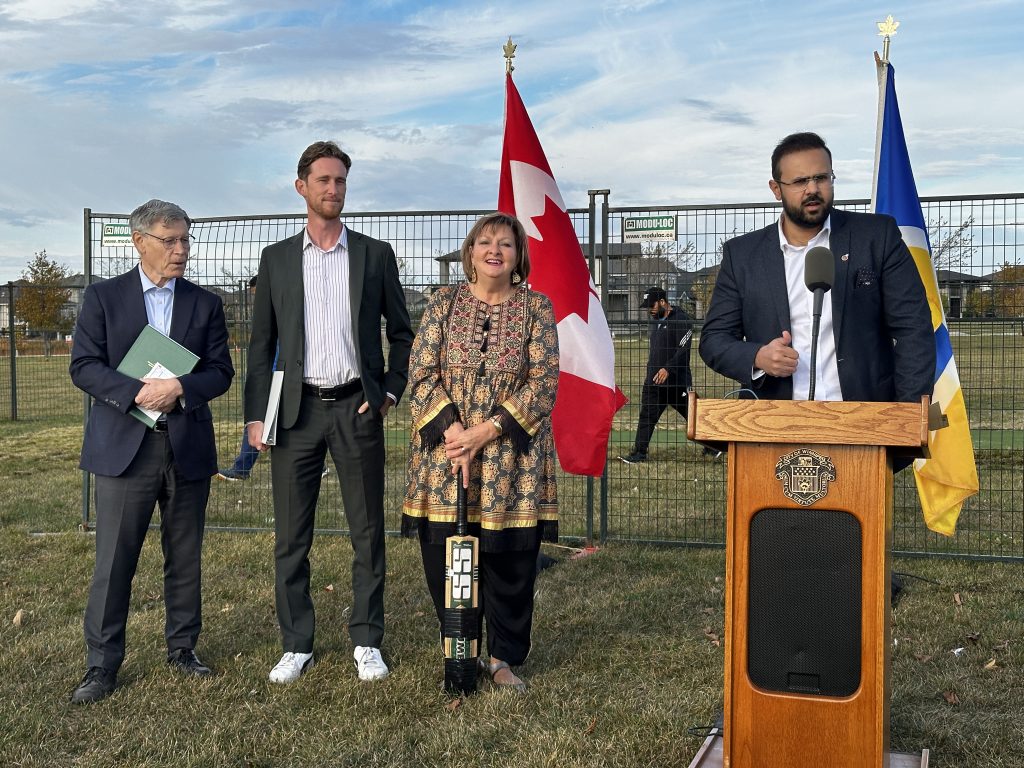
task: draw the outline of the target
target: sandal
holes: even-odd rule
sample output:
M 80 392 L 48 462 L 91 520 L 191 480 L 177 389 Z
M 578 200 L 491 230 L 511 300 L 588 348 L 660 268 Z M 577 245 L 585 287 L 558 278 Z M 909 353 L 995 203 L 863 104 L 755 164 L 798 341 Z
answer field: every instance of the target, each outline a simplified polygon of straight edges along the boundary
M 494 686 L 501 688 L 505 688 L 516 691 L 518 693 L 525 693 L 527 689 L 526 683 L 519 679 L 511 669 L 510 665 L 504 661 L 500 661 L 488 663 L 480 659 L 481 667 L 489 678 Z M 508 670 L 514 681 L 502 683 L 495 679 L 495 675 L 503 670 Z

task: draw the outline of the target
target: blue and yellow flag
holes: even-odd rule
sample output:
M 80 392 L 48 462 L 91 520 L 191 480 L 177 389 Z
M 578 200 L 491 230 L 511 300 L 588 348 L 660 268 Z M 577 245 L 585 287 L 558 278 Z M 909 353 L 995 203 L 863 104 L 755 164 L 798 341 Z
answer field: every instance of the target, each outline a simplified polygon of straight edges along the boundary
M 964 501 L 979 491 L 979 482 L 965 404 L 941 301 L 926 227 L 913 175 L 896 97 L 893 67 L 886 62 L 879 62 L 880 111 L 876 150 L 875 183 L 873 198 L 875 212 L 893 216 L 912 255 L 925 287 L 930 307 L 937 355 L 933 401 L 938 403 L 948 420 L 948 426 L 928 433 L 930 458 L 916 461 L 914 465 L 915 479 L 926 525 L 933 531 L 950 536 L 955 533 L 956 523 Z

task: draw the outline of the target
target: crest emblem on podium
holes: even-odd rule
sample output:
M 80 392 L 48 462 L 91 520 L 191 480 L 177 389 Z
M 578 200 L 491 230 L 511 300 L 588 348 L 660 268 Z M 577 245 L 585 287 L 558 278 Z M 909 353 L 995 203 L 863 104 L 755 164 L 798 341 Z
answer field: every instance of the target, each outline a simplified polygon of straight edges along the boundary
M 781 457 L 776 465 L 774 477 L 782 481 L 784 496 L 803 506 L 809 506 L 827 495 L 830 482 L 836 479 L 835 468 L 831 459 L 807 448 L 802 448 Z

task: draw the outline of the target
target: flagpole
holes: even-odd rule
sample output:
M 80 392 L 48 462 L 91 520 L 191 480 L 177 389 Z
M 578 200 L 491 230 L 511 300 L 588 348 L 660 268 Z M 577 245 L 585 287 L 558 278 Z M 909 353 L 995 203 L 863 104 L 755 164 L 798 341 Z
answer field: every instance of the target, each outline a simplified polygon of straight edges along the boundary
M 886 41 L 883 57 L 877 56 L 880 94 L 879 127 L 872 210 L 894 216 L 924 286 L 930 308 L 936 351 L 936 367 L 929 423 L 929 458 L 914 461 L 914 477 L 926 524 L 932 531 L 949 536 L 954 535 L 958 517 L 966 500 L 978 492 L 979 484 L 966 407 L 953 353 L 952 344 L 942 305 L 934 262 L 931 257 L 927 227 L 913 175 L 895 91 L 894 72 L 888 59 L 890 38 L 898 25 L 891 16 L 879 24 L 879 33 Z
M 883 37 L 883 50 L 881 58 L 876 50 L 874 54 L 878 87 L 878 99 L 876 129 L 876 138 L 871 199 L 871 211 L 875 213 L 877 202 L 877 189 L 884 118 L 884 110 L 886 86 L 888 72 L 891 37 L 895 35 L 900 22 L 894 20 L 893 15 L 888 15 L 885 20 L 877 23 L 878 35 Z

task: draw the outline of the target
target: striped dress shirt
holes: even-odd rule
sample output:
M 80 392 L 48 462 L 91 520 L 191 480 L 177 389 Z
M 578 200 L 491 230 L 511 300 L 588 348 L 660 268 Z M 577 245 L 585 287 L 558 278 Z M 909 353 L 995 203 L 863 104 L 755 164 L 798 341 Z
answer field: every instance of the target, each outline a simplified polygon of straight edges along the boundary
M 304 381 L 317 386 L 332 387 L 344 384 L 360 376 L 351 311 L 349 288 L 349 258 L 347 242 L 347 228 L 343 226 L 338 242 L 330 249 L 325 251 L 316 245 L 309 236 L 308 230 L 304 231 L 302 264 L 304 291 L 304 326 L 305 334 Z

